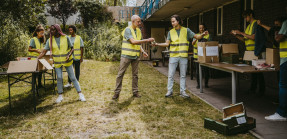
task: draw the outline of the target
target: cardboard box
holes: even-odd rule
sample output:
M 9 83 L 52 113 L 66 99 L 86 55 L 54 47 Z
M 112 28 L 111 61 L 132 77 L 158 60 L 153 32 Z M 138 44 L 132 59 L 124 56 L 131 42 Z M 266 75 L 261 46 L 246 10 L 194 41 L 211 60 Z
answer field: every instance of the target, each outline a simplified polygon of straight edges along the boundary
M 274 64 L 274 66 L 275 68 L 279 68 L 280 66 L 280 56 L 279 49 L 267 48 L 266 49 L 266 64 Z
M 254 51 L 245 51 L 244 55 L 243 60 L 248 61 L 257 60 L 258 58 L 259 57 L 255 56 Z
M 252 65 L 255 66 L 261 65 L 267 62 L 266 61 L 265 59 L 259 59 L 257 60 L 252 60 Z
M 198 61 L 204 63 L 219 63 L 219 49 L 218 42 L 214 41 L 210 41 L 212 42 L 199 42 L 197 43 L 198 47 Z
M 238 44 L 222 44 L 222 48 L 221 51 L 222 49 L 222 54 L 239 54 L 238 48 Z
M 224 135 L 234 135 L 240 133 L 248 132 L 248 130 L 250 130 L 254 128 L 256 128 L 256 119 L 255 119 L 251 117 L 247 117 L 247 122 L 238 126 L 230 126 L 227 124 L 223 123 L 223 121 L 222 119 L 216 120 L 214 120 L 207 118 L 204 119 L 204 128 L 212 130 Z
M 31 72 L 40 71 L 44 69 L 49 69 L 47 70 L 53 69 L 51 65 L 44 59 L 39 59 L 41 60 L 32 60 L 16 61 L 10 61 L 9 64 L 7 72 L 8 73 Z
M 231 64 L 238 64 L 239 62 L 239 54 L 221 54 L 220 62 L 221 60 L 221 62 L 225 62 Z
M 48 51 L 43 58 L 51 65 L 53 65 L 53 59 L 50 59 L 50 57 L 51 51 Z
M 223 108 L 223 121 L 224 123 L 229 125 L 230 126 L 235 126 L 246 123 L 246 116 L 247 118 L 245 111 L 245 107 L 244 109 L 243 103 L 239 103 L 229 106 Z

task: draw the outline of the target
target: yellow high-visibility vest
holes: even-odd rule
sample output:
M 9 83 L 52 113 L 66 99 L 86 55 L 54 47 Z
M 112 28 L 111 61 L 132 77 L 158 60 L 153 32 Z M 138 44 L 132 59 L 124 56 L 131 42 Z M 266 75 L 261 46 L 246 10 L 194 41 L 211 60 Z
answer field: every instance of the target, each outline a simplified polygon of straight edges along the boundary
M 33 38 L 36 46 L 37 47 L 33 50 L 37 49 L 39 50 L 43 49 L 43 43 L 39 42 L 38 38 L 37 37 L 33 37 L 29 42 L 30 42 Z M 40 54 L 36 52 L 32 52 L 28 51 L 28 57 L 32 58 L 31 59 L 31 60 L 35 60 Z
M 139 56 L 140 54 L 140 49 L 141 45 L 139 44 L 132 44 L 127 40 L 126 40 L 124 36 L 125 30 L 129 28 L 131 31 L 133 38 L 133 39 L 137 40 L 141 40 L 142 36 L 141 31 L 139 28 L 136 28 L 136 33 L 138 34 L 135 34 L 134 29 L 130 26 L 128 27 L 124 30 L 123 29 L 122 36 L 123 36 L 122 47 L 121 53 L 122 55 L 133 56 Z
M 182 26 L 180 30 L 180 34 L 179 37 L 174 27 L 172 30 L 171 28 L 170 33 L 171 38 L 170 49 L 170 57 L 188 57 L 189 41 L 187 39 L 187 28 L 183 27 Z
M 70 56 L 68 61 L 66 61 L 66 57 L 67 57 L 71 49 L 71 48 L 68 47 L 68 43 L 67 36 L 61 36 L 60 39 L 60 48 L 59 50 L 58 43 L 57 45 L 54 35 L 52 38 L 53 43 L 52 41 L 52 51 L 54 63 L 55 68 L 60 68 L 62 66 L 68 67 L 72 65 L 73 61 L 72 56 Z M 51 37 L 48 41 L 50 42 Z
M 73 51 L 74 54 L 73 53 L 74 58 L 75 59 L 80 60 L 81 58 L 81 54 L 80 41 L 81 41 L 80 36 L 76 35 L 73 46 L 74 49 L 74 53 Z M 71 37 L 71 35 L 68 36 Z
M 287 37 L 284 41 L 280 42 L 280 48 L 279 46 L 280 54 L 280 58 L 286 58 L 287 56 Z
M 247 38 L 245 37 L 244 37 L 246 49 L 248 51 L 253 51 L 255 48 L 255 41 Z M 257 20 L 254 20 L 253 22 L 248 25 L 245 31 L 245 34 L 250 35 L 252 35 L 252 32 L 254 24 Z
M 197 59 L 198 57 L 198 49 L 197 51 L 198 45 L 197 47 L 198 40 L 196 40 L 196 42 L 193 47 L 194 48 L 193 51 L 193 57 Z M 208 40 L 209 38 L 209 34 L 208 34 L 203 37 L 204 38 Z M 198 32 L 196 35 L 200 35 Z

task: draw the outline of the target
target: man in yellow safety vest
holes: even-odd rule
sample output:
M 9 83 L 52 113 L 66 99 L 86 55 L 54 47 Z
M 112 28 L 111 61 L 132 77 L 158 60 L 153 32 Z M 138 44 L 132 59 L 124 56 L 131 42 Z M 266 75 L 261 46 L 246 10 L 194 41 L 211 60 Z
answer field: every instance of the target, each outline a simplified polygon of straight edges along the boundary
M 112 99 L 118 99 L 122 86 L 122 82 L 124 74 L 129 65 L 131 64 L 132 68 L 132 89 L 133 97 L 141 97 L 138 92 L 138 71 L 139 57 L 141 52 L 143 52 L 144 56 L 146 57 L 149 55 L 142 49 L 141 44 L 144 43 L 153 42 L 155 38 L 143 39 L 142 38 L 142 34 L 140 29 L 138 28 L 141 23 L 141 19 L 138 15 L 134 15 L 131 17 L 132 25 L 125 28 L 122 34 L 123 37 L 121 55 L 120 66 L 116 81 L 116 88 L 114 91 L 115 93 Z
M 188 28 L 182 27 L 182 21 L 179 15 L 173 15 L 171 18 L 171 23 L 173 27 L 174 28 L 169 31 L 167 39 L 165 43 L 157 43 L 153 44 L 156 46 L 165 47 L 171 46 L 169 51 L 170 55 L 169 64 L 168 81 L 167 92 L 165 96 L 166 97 L 171 97 L 173 93 L 173 86 L 174 78 L 173 78 L 177 67 L 179 64 L 180 72 L 180 96 L 185 98 L 189 98 L 190 97 L 186 92 L 186 73 L 188 60 L 188 56 L 189 42 L 192 42 L 193 38 L 197 39 L 197 40 L 201 39 L 206 35 L 208 34 L 208 31 L 205 31 L 201 34 L 196 34 L 193 32 Z
M 257 27 L 257 20 L 255 20 L 254 15 L 255 17 L 253 10 L 247 9 L 249 10 L 244 11 L 242 15 L 249 24 L 246 29 L 245 32 L 241 32 L 238 30 L 232 30 L 231 33 L 232 34 L 237 38 L 242 41 L 245 42 L 245 46 L 247 51 L 254 51 L 255 49 L 255 35 Z M 255 93 L 257 88 L 257 81 L 259 84 L 259 88 L 258 95 L 261 96 L 265 94 L 265 83 L 263 73 L 254 73 L 252 74 L 251 75 L 251 86 L 248 92 L 251 93 Z M 258 57 L 262 59 L 265 59 L 266 55 L 265 57 L 266 53 L 264 52 L 263 52 Z

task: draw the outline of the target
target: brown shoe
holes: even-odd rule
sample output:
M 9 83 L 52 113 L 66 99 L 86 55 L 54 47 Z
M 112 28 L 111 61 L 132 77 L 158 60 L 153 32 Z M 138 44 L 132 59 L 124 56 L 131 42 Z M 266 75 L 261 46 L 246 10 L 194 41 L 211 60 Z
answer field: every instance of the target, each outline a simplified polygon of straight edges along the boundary
M 118 99 L 119 98 L 119 94 L 115 94 L 112 98 L 114 100 Z
M 141 97 L 138 93 L 136 93 L 132 95 L 134 96 L 132 97 L 140 98 Z

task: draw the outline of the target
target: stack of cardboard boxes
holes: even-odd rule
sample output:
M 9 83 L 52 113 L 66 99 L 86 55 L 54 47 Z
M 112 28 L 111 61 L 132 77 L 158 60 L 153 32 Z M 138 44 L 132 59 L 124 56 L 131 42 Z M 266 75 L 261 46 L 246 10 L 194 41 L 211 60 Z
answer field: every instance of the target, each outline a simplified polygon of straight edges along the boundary
M 235 64 L 239 63 L 239 57 L 238 44 L 222 44 L 221 49 L 221 62 L 223 62 L 231 64 Z

